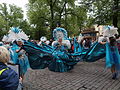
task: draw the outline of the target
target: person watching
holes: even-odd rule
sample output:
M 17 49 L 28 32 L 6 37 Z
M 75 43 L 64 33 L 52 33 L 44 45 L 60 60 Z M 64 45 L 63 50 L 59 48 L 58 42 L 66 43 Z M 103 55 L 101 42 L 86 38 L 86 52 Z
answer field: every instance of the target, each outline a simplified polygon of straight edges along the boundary
M 17 73 L 9 67 L 7 66 L 7 62 L 8 63 L 10 59 L 10 56 L 9 51 L 5 48 L 6 47 L 0 46 L 0 90 L 17 90 L 19 83 L 19 77 Z

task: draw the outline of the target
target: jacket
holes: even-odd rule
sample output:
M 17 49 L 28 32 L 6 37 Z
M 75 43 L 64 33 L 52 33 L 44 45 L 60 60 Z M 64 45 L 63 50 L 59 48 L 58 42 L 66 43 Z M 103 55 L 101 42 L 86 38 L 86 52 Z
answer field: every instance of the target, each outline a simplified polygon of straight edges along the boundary
M 6 65 L 4 63 L 0 62 L 0 90 L 17 90 L 19 83 L 19 78 L 17 73 Z

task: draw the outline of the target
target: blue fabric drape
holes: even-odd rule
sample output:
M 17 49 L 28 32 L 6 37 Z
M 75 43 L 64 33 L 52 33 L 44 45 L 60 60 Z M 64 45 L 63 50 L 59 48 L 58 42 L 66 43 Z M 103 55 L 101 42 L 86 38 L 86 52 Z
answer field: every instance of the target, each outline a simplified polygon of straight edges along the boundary
M 86 50 L 86 54 L 83 56 L 83 60 L 87 62 L 94 62 L 104 57 L 105 57 L 105 52 L 106 54 L 105 49 L 105 45 L 101 44 L 97 42 L 87 51 Z
M 108 68 L 112 66 L 113 65 L 115 65 L 117 72 L 119 70 L 120 72 L 120 57 L 118 49 L 116 46 L 110 46 L 110 44 L 108 43 L 106 43 L 106 68 Z
M 105 57 L 106 54 L 106 67 L 111 67 L 112 63 L 113 65 L 112 61 L 113 61 L 110 56 L 116 57 L 117 55 L 117 59 L 119 58 L 119 54 L 117 48 L 115 48 L 116 53 L 115 55 L 111 53 L 110 48 L 108 43 L 104 44 L 99 43 L 97 42 L 93 44 L 91 48 L 86 51 L 79 52 L 73 53 L 69 53 L 66 51 L 57 47 L 55 48 L 52 47 L 48 45 L 44 44 L 41 46 L 39 46 L 31 42 L 25 42 L 23 46 L 23 49 L 28 53 L 28 57 L 30 65 L 31 68 L 34 69 L 43 69 L 48 67 L 49 70 L 57 72 L 65 72 L 70 70 L 73 69 L 74 65 L 76 65 L 79 61 L 94 62 L 100 59 Z M 120 63 L 119 59 L 117 62 L 115 61 L 114 60 L 115 64 L 117 63 L 120 64 Z
M 47 67 L 48 67 L 49 70 L 57 72 L 65 72 L 73 68 L 73 66 L 80 60 L 74 60 L 74 59 L 71 54 L 68 53 L 68 52 L 58 48 L 59 47 L 54 48 L 44 44 L 41 46 L 39 46 L 31 42 L 25 42 L 23 46 L 23 48 L 28 54 L 29 64 L 30 62 L 30 67 L 33 69 L 43 69 Z

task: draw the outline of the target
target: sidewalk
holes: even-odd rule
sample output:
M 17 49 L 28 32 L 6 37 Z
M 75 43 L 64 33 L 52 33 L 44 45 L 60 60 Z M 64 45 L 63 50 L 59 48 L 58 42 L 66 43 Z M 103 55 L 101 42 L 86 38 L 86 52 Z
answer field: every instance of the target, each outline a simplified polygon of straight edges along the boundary
M 47 69 L 39 70 L 29 70 L 26 76 L 26 80 L 24 82 L 24 90 L 120 90 L 120 79 L 116 80 L 112 80 L 112 75 L 109 69 L 105 70 L 105 61 L 104 63 L 101 59 L 100 61 L 94 62 L 95 63 L 79 62 L 74 68 L 74 69 L 68 72 L 62 73 L 56 72 L 52 72 Z

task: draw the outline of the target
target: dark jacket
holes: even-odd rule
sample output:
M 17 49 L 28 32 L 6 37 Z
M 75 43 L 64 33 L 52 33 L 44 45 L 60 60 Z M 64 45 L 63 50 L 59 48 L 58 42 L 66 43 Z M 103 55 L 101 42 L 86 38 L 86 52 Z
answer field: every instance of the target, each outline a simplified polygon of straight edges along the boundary
M 0 71 L 4 69 L 6 69 L 5 71 L 4 70 L 0 76 L 0 90 L 17 90 L 19 82 L 19 78 L 16 72 L 7 66 L 3 63 L 0 62 Z M 9 68 L 7 69 L 5 68 Z

